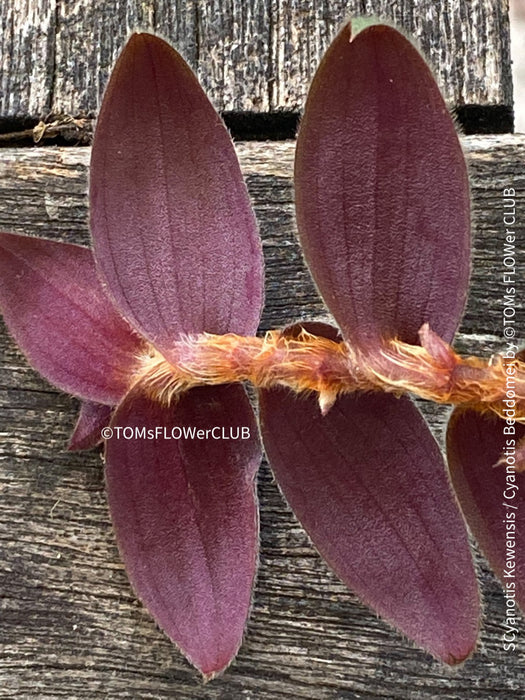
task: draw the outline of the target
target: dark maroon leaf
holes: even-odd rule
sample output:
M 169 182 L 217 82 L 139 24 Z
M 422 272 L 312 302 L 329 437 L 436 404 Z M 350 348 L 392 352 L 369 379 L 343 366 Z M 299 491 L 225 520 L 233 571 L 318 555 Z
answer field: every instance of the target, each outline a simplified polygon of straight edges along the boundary
M 382 25 L 369 26 L 351 40 L 350 24 L 345 26 L 328 50 L 313 80 L 298 138 L 295 169 L 296 205 L 300 240 L 318 288 L 348 340 L 362 344 L 377 342 L 378 336 L 397 337 L 407 342 L 417 343 L 417 331 L 425 322 L 446 341 L 451 341 L 463 309 L 468 284 L 470 239 L 469 228 L 469 191 L 465 163 L 455 129 L 432 74 L 417 50 L 394 28 Z
M 206 675 L 213 675 L 228 665 L 238 650 L 249 611 L 252 586 L 256 568 L 258 541 L 258 519 L 255 492 L 255 477 L 261 454 L 255 418 L 243 388 L 237 385 L 193 389 L 169 409 L 143 396 L 138 388 L 131 392 L 117 409 L 112 421 L 114 433 L 106 448 L 106 474 L 110 508 L 121 552 L 134 589 L 160 625 L 191 661 Z M 172 429 L 185 428 L 225 430 L 225 438 L 155 439 L 116 439 L 116 429 L 119 425 L 128 429 L 162 427 L 170 437 Z M 230 432 L 242 427 L 249 428 L 250 438 L 228 439 Z
M 113 405 L 120 401 L 129 387 L 130 375 L 137 363 L 137 357 L 145 344 L 118 314 L 105 294 L 97 276 L 91 251 L 79 246 L 12 234 L 0 233 L 0 304 L 4 318 L 9 330 L 33 367 L 59 388 L 85 399 Z
M 91 225 L 97 262 L 112 294 L 125 316 L 169 358 L 172 341 L 182 332 L 197 332 L 254 334 L 261 311 L 263 282 L 261 246 L 247 192 L 231 140 L 223 124 L 183 59 L 165 41 L 148 34 L 134 34 L 117 62 L 105 94 L 96 132 L 91 165 Z
M 314 396 L 296 396 L 284 390 L 261 391 L 260 411 L 263 440 L 270 464 L 286 499 L 323 557 L 340 578 L 380 615 L 437 657 L 450 664 L 459 663 L 473 651 L 478 633 L 479 601 L 476 579 L 464 524 L 455 503 L 439 448 L 418 411 L 407 397 L 398 399 L 391 395 L 364 394 L 340 397 L 326 416 L 322 416 Z M 323 335 L 330 337 L 333 332 L 324 330 Z
M 471 410 L 456 409 L 450 418 L 447 434 L 447 446 L 449 469 L 455 491 L 468 524 L 484 555 L 506 590 L 508 599 L 515 599 L 525 612 L 525 515 L 525 473 L 514 473 L 514 466 L 523 467 L 520 441 L 525 440 L 525 425 L 516 423 L 514 433 L 506 422 L 490 414 L 481 415 Z
M 101 434 L 102 429 L 109 426 L 110 421 L 113 410 L 111 406 L 86 401 L 82 401 L 78 420 L 68 446 L 68 450 L 72 451 L 81 450 L 88 450 L 93 448 L 102 442 L 103 438 Z

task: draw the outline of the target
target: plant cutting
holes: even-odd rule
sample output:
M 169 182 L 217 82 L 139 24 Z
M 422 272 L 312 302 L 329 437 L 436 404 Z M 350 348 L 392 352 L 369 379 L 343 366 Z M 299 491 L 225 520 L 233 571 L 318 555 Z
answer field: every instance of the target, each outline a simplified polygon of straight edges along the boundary
M 506 380 L 511 366 L 515 380 L 515 466 L 522 466 L 525 410 L 525 365 L 519 358 L 462 358 L 450 347 L 467 295 L 470 250 L 468 178 L 457 134 L 430 71 L 413 45 L 392 27 L 373 25 L 352 36 L 347 24 L 330 47 L 312 83 L 298 139 L 295 176 L 298 231 L 305 256 L 320 292 L 339 327 L 307 322 L 256 337 L 263 299 L 262 251 L 253 214 L 231 140 L 188 66 L 164 41 L 148 34 L 133 35 L 117 62 L 105 94 L 94 139 L 90 176 L 90 212 L 93 249 L 5 233 L 0 236 L 0 301 L 7 326 L 33 366 L 57 386 L 83 400 L 71 448 L 93 447 L 103 434 L 108 501 L 120 551 L 134 589 L 161 627 L 207 678 L 223 670 L 237 653 L 247 619 L 257 563 L 258 529 L 255 478 L 262 454 L 256 418 L 241 382 L 250 381 L 259 391 L 259 421 L 266 454 L 284 495 L 326 562 L 361 599 L 407 636 L 445 663 L 459 663 L 474 650 L 479 626 L 479 594 L 464 521 L 458 509 L 439 447 L 408 394 L 457 406 L 449 433 L 451 475 L 464 513 L 496 573 L 502 576 L 495 507 L 488 499 L 493 474 L 506 474 L 506 467 L 490 469 L 504 454 L 495 436 L 509 421 Z M 469 447 L 474 423 L 492 445 L 482 463 Z

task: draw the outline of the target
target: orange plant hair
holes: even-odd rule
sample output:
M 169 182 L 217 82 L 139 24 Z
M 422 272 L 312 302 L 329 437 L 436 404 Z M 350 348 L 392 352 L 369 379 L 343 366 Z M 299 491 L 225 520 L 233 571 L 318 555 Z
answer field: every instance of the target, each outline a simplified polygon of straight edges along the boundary
M 487 359 L 459 356 L 425 324 L 419 332 L 421 345 L 411 345 L 396 339 L 385 341 L 369 350 L 351 346 L 347 343 L 314 335 L 301 328 L 295 334 L 288 331 L 269 331 L 262 337 L 246 337 L 233 334 L 215 335 L 206 333 L 185 337 L 174 344 L 171 363 L 153 349 L 142 357 L 134 381 L 141 382 L 150 396 L 161 403 L 170 404 L 183 392 L 197 386 L 222 384 L 247 381 L 257 388 L 286 387 L 295 392 L 317 392 L 322 413 L 326 413 L 339 395 L 359 391 L 387 391 L 398 395 L 409 393 L 436 402 L 464 406 L 483 412 L 492 412 L 503 418 L 525 423 L 525 361 L 507 360 L 498 355 Z

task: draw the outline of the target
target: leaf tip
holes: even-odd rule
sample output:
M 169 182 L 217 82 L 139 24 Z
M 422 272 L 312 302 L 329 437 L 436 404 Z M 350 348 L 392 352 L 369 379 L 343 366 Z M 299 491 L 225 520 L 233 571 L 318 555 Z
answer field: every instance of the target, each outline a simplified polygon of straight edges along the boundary
M 463 651 L 457 653 L 447 652 L 440 657 L 443 662 L 452 667 L 461 665 L 472 656 L 477 644 L 477 637 L 471 644 L 467 645 L 467 648 Z

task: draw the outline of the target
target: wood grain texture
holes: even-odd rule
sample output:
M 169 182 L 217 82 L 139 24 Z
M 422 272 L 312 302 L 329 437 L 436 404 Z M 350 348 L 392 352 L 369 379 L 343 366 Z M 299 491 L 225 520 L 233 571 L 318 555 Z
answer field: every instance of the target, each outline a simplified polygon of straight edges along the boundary
M 512 104 L 511 68 L 509 50 L 508 0 L 273 0 L 233 0 L 229 2 L 196 0 L 113 0 L 107 3 L 96 0 L 1 0 L 0 15 L 0 118 L 42 117 L 51 111 L 75 116 L 96 113 L 109 72 L 129 33 L 136 29 L 157 32 L 169 39 L 193 66 L 218 109 L 230 111 L 301 110 L 309 82 L 321 56 L 344 19 L 357 14 L 373 14 L 396 23 L 421 42 L 450 105 L 468 104 Z
M 312 0 L 274 0 L 275 20 L 272 27 L 272 64 L 274 77 L 273 104 L 290 109 L 301 108 L 305 95 L 305 87 L 325 50 L 337 31 L 343 19 L 355 15 L 373 15 L 402 27 L 412 37 L 417 37 L 421 48 L 434 70 L 442 91 L 450 104 L 511 104 L 512 98 L 509 45 L 508 2 L 499 0 L 465 2 L 454 0 L 427 3 L 420 0 Z M 498 43 L 495 54 L 488 48 Z
M 55 0 L 15 0 L 0 3 L 0 116 L 19 116 L 36 115 L 49 112 L 52 108 L 52 99 L 54 92 L 53 79 L 55 64 L 57 21 Z
M 386 698 L 413 699 L 522 697 L 525 684 L 524 623 L 517 653 L 503 652 L 504 599 L 498 583 L 478 556 L 485 613 L 480 649 L 462 668 L 451 670 L 428 658 L 358 603 L 322 562 L 282 499 L 266 465 L 260 470 L 259 487 L 262 543 L 261 560 L 253 609 L 241 653 L 223 677 L 204 685 L 133 597 L 115 546 L 108 515 L 100 456 L 95 452 L 68 455 L 64 450 L 77 413 L 77 401 L 54 390 L 30 369 L 1 326 L 0 379 L 0 698 L 91 700 L 106 698 L 164 698 L 218 700 L 241 700 Z M 521 284 L 517 299 L 525 298 L 525 137 L 465 138 L 470 165 L 474 211 L 475 249 L 471 294 L 457 345 L 464 352 L 490 353 L 502 347 L 501 262 L 503 242 L 502 188 L 515 187 L 518 193 L 518 261 Z M 325 310 L 305 268 L 295 239 L 291 179 L 294 143 L 237 145 L 261 228 L 266 260 L 267 304 L 262 325 L 264 329 L 300 319 L 325 318 Z M 0 153 L 0 229 L 87 244 L 86 185 L 89 149 L 7 149 Z M 448 410 L 422 406 L 440 437 Z M 520 306 L 519 328 L 524 329 L 525 306 Z
M 207 93 L 212 99 L 217 109 L 222 110 L 266 112 L 272 108 L 269 99 L 268 83 L 269 79 L 269 32 L 270 0 L 260 0 L 255 2 L 211 0 L 213 1 L 195 4 L 198 21 L 197 31 L 198 41 L 198 58 L 196 66 L 200 81 Z M 167 36 L 171 36 L 172 27 L 163 23 L 158 29 Z

